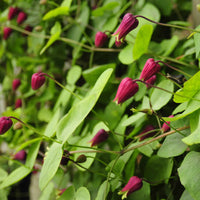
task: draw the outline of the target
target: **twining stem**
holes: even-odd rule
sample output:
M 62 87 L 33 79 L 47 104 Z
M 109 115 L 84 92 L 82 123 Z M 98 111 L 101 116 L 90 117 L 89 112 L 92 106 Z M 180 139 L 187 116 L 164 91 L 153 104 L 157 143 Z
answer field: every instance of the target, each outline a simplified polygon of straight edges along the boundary
M 131 147 L 127 149 L 122 151 L 121 153 L 123 154 L 133 150 L 141 147 L 151 143 L 162 138 L 172 134 L 178 131 L 181 131 L 189 128 L 189 126 L 183 126 L 185 127 L 178 128 L 178 129 L 167 132 L 154 138 L 152 138 L 152 139 L 137 145 L 133 147 Z
M 168 64 L 160 60 L 154 62 L 159 63 L 161 63 L 172 69 L 181 73 L 189 77 L 193 77 L 191 75 L 183 71 Z
M 198 30 L 193 29 L 181 26 L 171 24 L 167 24 L 154 21 L 145 17 L 141 15 L 136 15 L 133 17 L 138 18 L 139 17 L 151 22 L 162 26 L 165 26 L 174 28 L 186 30 L 198 33 L 200 33 L 200 31 Z
M 92 47 L 76 41 L 69 39 L 70 38 L 59 37 L 58 40 L 62 41 L 69 44 L 76 45 L 80 46 L 90 51 L 103 52 L 119 52 L 122 50 L 120 49 L 104 48 L 100 48 Z M 49 35 L 44 35 L 31 32 L 25 30 L 14 25 L 10 25 L 12 24 L 6 26 L 9 27 L 13 29 L 14 30 L 18 31 L 27 35 L 28 35 L 38 38 L 50 39 L 52 37 Z
M 33 131 L 42 137 L 48 140 L 50 140 L 57 143 L 62 144 L 62 142 L 51 138 L 42 134 L 37 130 L 33 127 L 19 119 L 13 116 L 10 116 L 8 117 L 16 120 L 23 124 L 25 126 Z

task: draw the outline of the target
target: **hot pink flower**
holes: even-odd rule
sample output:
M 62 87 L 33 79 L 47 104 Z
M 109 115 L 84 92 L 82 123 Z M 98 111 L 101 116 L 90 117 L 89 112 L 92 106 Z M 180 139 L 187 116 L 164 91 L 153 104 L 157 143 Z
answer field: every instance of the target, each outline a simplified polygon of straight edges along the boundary
M 107 41 L 108 37 L 104 32 L 97 32 L 95 36 L 95 46 L 98 47 L 102 47 L 105 43 Z
M 18 152 L 14 155 L 13 159 L 23 161 L 26 159 L 26 154 L 25 150 L 22 150 Z
M 27 14 L 22 11 L 18 14 L 17 21 L 18 22 L 16 23 L 21 24 L 27 19 Z
M 151 58 L 147 60 L 141 73 L 140 78 L 141 79 L 145 81 L 152 77 L 154 75 L 158 72 L 160 71 L 161 67 L 157 62 L 155 62 L 153 58 Z
M 0 117 L 0 135 L 3 134 L 10 129 L 13 123 L 11 119 L 8 117 Z
M 162 132 L 166 132 L 170 130 L 170 126 L 168 125 L 172 122 L 168 121 L 165 123 L 164 122 L 161 129 L 164 131 Z M 174 116 L 175 115 L 170 115 L 169 118 L 173 118 Z
M 156 131 L 148 133 L 147 132 L 151 131 L 155 129 L 153 125 L 147 125 L 144 129 L 139 135 L 140 136 L 141 136 L 139 140 L 140 141 L 141 141 L 147 138 L 152 137 L 156 134 Z M 145 134 L 146 132 L 148 134 Z
M 132 79 L 127 77 L 128 78 L 124 78 L 121 82 L 118 88 L 117 93 L 114 99 L 115 102 L 116 100 L 118 104 L 122 103 L 133 96 L 138 90 L 139 88 L 138 84 L 133 80 Z
M 6 40 L 8 39 L 12 32 L 12 29 L 8 27 L 4 27 L 3 32 L 3 39 Z
M 8 20 L 10 20 L 14 18 L 19 12 L 19 9 L 18 8 L 10 7 L 9 9 L 8 16 Z
M 21 82 L 20 79 L 14 79 L 12 83 L 12 87 L 14 91 L 18 89 L 17 88 L 20 86 Z
M 146 84 L 147 89 L 151 88 L 151 86 L 150 85 L 153 85 L 156 82 L 156 75 L 154 75 L 147 80 L 145 81 L 147 84 Z M 149 85 L 149 84 L 151 84 Z
M 103 129 L 100 129 L 97 133 L 89 142 L 91 142 L 91 147 L 99 144 L 105 141 L 109 136 L 108 132 Z
M 127 184 L 125 186 L 118 194 L 123 194 L 122 199 L 128 198 L 126 197 L 133 192 L 138 190 L 141 189 L 142 185 L 143 187 L 142 179 L 136 176 L 132 176 L 129 180 Z
M 36 73 L 32 75 L 31 86 L 33 90 L 37 90 L 38 89 L 44 84 L 46 79 L 45 78 L 43 74 L 39 72 L 37 73 Z
M 123 42 L 127 34 L 138 26 L 139 22 L 134 16 L 134 15 L 130 13 L 126 13 L 128 14 L 125 14 L 118 28 L 114 34 L 113 35 L 113 36 L 116 35 L 116 39 L 117 41 L 121 41 Z
M 22 100 L 21 99 L 17 99 L 15 103 L 15 109 L 22 107 Z

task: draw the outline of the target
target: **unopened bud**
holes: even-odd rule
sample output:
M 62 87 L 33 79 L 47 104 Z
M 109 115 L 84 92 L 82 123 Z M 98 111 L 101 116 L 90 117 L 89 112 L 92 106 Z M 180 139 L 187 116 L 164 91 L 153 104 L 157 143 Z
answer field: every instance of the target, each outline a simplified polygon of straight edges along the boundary
M 76 158 L 76 163 L 84 163 L 87 159 L 87 158 L 84 154 L 80 154 L 82 155 L 78 156 L 77 160 Z

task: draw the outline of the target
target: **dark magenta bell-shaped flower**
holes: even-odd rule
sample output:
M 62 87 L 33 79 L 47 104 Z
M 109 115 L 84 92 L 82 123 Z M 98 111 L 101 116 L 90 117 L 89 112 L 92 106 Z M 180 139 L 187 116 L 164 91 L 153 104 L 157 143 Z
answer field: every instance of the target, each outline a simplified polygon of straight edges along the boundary
M 11 127 L 13 123 L 11 119 L 8 117 L 0 117 L 0 135 L 3 134 L 8 131 Z
M 44 73 L 39 72 L 37 73 L 36 73 L 32 75 L 31 86 L 33 90 L 37 90 L 38 89 L 44 84 L 46 79 L 45 78 L 43 74 Z
M 95 36 L 95 46 L 99 48 L 100 47 L 102 47 L 105 43 L 107 41 L 108 37 L 104 32 L 97 32 Z
M 100 129 L 97 133 L 89 142 L 91 142 L 91 146 L 94 146 L 99 144 L 107 140 L 109 136 L 108 132 L 103 129 Z

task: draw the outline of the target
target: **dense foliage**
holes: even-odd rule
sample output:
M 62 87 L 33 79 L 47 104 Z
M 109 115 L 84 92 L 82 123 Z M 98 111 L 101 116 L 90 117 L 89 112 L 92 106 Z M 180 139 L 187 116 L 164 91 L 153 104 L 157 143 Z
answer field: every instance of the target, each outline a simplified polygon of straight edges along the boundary
M 199 69 L 200 47 L 200 25 L 198 28 L 199 5 L 193 5 L 193 16 L 192 12 L 192 1 L 184 0 L 131 0 L 103 0 L 99 1 L 45 0 L 36 1 L 32 0 L 22 1 L 2 0 L 0 6 L 0 135 L 0 199 L 29 199 L 51 200 L 55 199 L 76 200 L 119 200 L 124 198 L 138 200 L 179 200 L 200 200 L 199 184 L 200 180 L 200 170 L 199 166 L 200 158 L 200 74 Z M 25 182 L 26 190 L 20 185 Z M 33 186 L 33 178 L 37 184 Z M 29 188 L 35 191 L 29 193 Z

